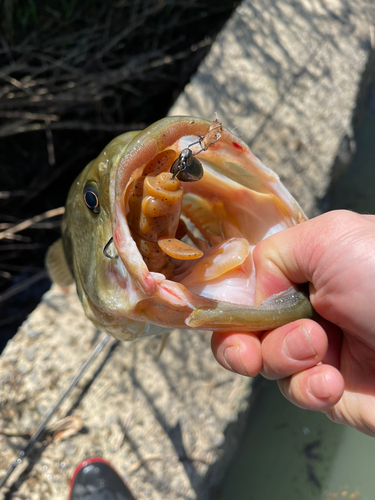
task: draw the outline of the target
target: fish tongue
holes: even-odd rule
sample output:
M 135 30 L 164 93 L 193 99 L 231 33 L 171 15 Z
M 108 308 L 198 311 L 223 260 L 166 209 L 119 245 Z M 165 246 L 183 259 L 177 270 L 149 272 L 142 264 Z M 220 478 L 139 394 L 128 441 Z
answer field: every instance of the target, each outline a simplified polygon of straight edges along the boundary
M 201 283 L 208 282 L 220 277 L 232 270 L 240 267 L 245 261 L 249 255 L 250 251 L 250 246 L 247 240 L 243 238 L 232 238 L 218 244 L 211 248 L 201 260 L 197 263 L 189 274 L 183 280 L 183 284 L 187 287 Z M 250 272 L 249 268 L 247 271 Z

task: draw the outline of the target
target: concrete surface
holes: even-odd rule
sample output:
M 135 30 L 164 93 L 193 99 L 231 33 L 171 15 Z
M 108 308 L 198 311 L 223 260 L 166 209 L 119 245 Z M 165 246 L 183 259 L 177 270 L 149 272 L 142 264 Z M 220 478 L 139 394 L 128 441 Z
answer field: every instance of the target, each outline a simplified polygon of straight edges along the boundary
M 246 0 L 239 7 L 218 38 L 198 72 L 172 109 L 171 114 L 186 114 L 212 118 L 216 111 L 226 127 L 234 128 L 266 165 L 274 169 L 310 216 L 318 213 L 337 165 L 344 165 L 353 151 L 351 122 L 367 61 L 374 44 L 374 5 L 368 2 L 357 0 Z M 240 437 L 245 414 L 250 406 L 251 381 L 224 371 L 212 358 L 208 334 L 174 332 L 159 363 L 154 359 L 159 340 L 153 339 L 130 344 L 113 342 L 106 349 L 61 408 L 54 421 L 69 414 L 83 419 L 84 428 L 72 437 L 59 442 L 48 433 L 36 447 L 33 453 L 9 480 L 3 498 L 42 499 L 66 499 L 68 478 L 75 465 L 88 456 L 101 455 L 113 462 L 128 482 L 136 497 L 167 500 L 209 498 L 212 486 L 219 481 Z M 7 469 L 27 441 L 27 435 L 35 428 L 88 355 L 98 336 L 85 317 L 73 291 L 67 296 L 54 287 L 8 345 L 0 359 L 0 450 L 0 473 Z
M 112 340 L 61 407 L 51 424 L 68 415 L 83 419 L 84 428 L 72 437 L 61 441 L 52 438 L 50 432 L 42 438 L 32 454 L 8 481 L 9 492 L 4 498 L 24 498 L 28 500 L 66 500 L 69 479 L 76 465 L 86 458 L 99 455 L 111 461 L 128 482 L 136 498 L 169 499 L 189 499 L 204 498 L 210 487 L 219 480 L 230 449 L 234 449 L 240 433 L 239 415 L 248 409 L 247 399 L 251 386 L 248 380 L 225 371 L 215 361 L 210 350 L 208 333 L 174 331 L 158 363 L 156 356 L 160 340 L 156 338 L 130 343 Z M 8 436 L 17 430 L 22 434 L 32 433 L 86 359 L 101 335 L 87 320 L 73 290 L 67 295 L 54 285 L 8 345 L 1 356 L 0 367 L 1 431 L 8 435 L 0 435 L 0 472 L 3 473 L 26 443 L 26 436 Z
M 224 126 L 231 129 L 247 143 L 263 163 L 277 172 L 286 186 L 296 198 L 308 216 L 317 215 L 321 210 L 320 202 L 325 196 L 329 187 L 337 155 L 345 156 L 344 163 L 348 164 L 354 148 L 351 122 L 362 77 L 370 53 L 375 47 L 375 3 L 359 0 L 247 0 L 241 4 L 218 37 L 208 55 L 171 110 L 172 115 L 187 115 L 211 118 L 217 113 Z

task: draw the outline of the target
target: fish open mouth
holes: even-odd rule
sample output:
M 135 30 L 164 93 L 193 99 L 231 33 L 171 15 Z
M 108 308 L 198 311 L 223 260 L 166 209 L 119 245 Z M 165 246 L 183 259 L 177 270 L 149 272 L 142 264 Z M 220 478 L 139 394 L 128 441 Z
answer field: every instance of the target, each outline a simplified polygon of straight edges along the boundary
M 198 119 L 172 117 L 161 121 L 137 135 L 129 145 L 111 179 L 112 190 L 113 241 L 123 264 L 144 299 L 135 301 L 134 317 L 162 324 L 166 322 L 165 311 L 169 311 L 168 324 L 198 326 L 210 329 L 215 321 L 214 316 L 222 311 L 217 328 L 235 327 L 239 321 L 246 330 L 244 312 L 253 308 L 256 279 L 252 253 L 257 243 L 270 235 L 306 219 L 298 205 L 273 172 L 266 168 L 252 154 L 245 144 L 220 126 L 218 122 L 211 123 Z M 275 300 L 262 307 L 275 310 Z M 288 295 L 296 302 L 295 290 Z M 202 318 L 197 321 L 197 310 Z M 233 319 L 234 311 L 239 320 Z

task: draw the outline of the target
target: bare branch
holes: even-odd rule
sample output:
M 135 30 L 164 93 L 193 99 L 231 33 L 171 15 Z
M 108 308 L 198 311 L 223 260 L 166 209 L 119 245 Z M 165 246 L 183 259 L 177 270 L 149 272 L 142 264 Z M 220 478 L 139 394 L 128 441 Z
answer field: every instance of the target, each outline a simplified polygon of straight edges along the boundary
M 6 238 L 10 235 L 21 231 L 43 220 L 60 215 L 64 214 L 65 208 L 60 206 L 59 208 L 53 209 L 39 215 L 37 215 L 14 226 L 9 228 L 4 231 L 0 232 L 0 240 Z

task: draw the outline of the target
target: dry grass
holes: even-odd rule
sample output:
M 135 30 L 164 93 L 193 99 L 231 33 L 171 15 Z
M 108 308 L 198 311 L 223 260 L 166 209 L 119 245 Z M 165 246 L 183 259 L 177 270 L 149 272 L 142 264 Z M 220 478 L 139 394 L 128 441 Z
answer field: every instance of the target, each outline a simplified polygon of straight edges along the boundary
M 101 3 L 84 1 L 70 13 L 67 20 L 61 19 L 68 15 L 44 6 L 38 18 L 35 2 L 28 3 L 35 6 L 34 18 L 31 12 L 30 19 L 20 33 L 25 32 L 27 25 L 34 28 L 30 35 L 16 40 L 14 27 L 10 22 L 13 1 L 8 0 L 3 4 L 4 18 L 0 54 L 1 67 L 0 72 L 0 138 L 36 130 L 76 129 L 122 131 L 134 126 L 124 116 L 125 108 L 134 106 L 130 101 L 136 101 L 138 107 L 145 101 L 141 94 L 148 91 L 144 84 L 152 83 L 158 88 L 166 77 L 176 78 L 171 70 L 178 60 L 189 61 L 194 53 L 210 46 L 213 34 L 206 36 L 199 25 L 201 15 L 218 17 L 221 8 L 206 7 L 197 1 L 122 1 Z M 190 35 L 192 43 L 186 43 L 187 35 Z

